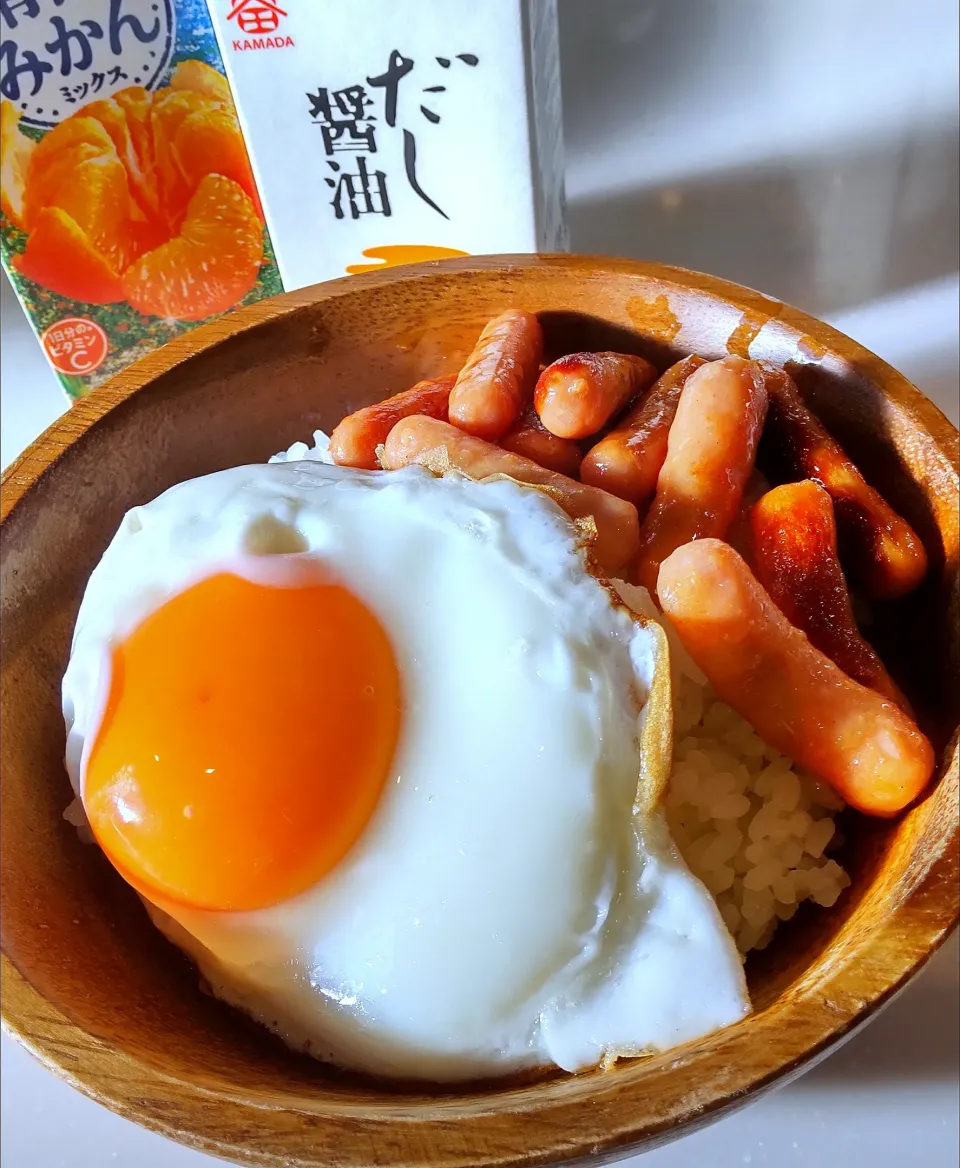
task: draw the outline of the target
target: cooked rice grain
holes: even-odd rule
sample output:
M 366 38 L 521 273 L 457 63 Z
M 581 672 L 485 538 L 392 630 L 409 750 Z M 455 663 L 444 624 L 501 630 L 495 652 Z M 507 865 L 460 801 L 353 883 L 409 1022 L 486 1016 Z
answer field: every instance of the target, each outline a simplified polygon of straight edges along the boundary
M 767 946 L 780 922 L 791 919 L 804 900 L 830 908 L 850 882 L 848 875 L 827 852 L 843 843 L 833 819 L 845 804 L 833 789 L 794 767 L 792 761 L 764 743 L 743 718 L 719 700 L 646 590 L 617 582 L 617 589 L 628 606 L 663 625 L 670 645 L 675 744 L 673 770 L 666 796 L 666 810 L 672 834 L 688 866 L 712 893 L 741 954 Z

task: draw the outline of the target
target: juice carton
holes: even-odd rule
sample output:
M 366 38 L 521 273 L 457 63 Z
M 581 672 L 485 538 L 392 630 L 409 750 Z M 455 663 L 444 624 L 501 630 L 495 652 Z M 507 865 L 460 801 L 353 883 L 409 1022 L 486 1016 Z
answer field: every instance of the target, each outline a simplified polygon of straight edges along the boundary
M 80 396 L 143 354 L 203 321 L 286 289 L 389 264 L 483 252 L 557 250 L 565 245 L 555 0 L 283 0 L 0 0 L 0 120 L 2 127 L 0 258 L 69 397 Z
M 0 256 L 44 349 L 70 397 L 78 397 L 139 356 L 203 320 L 282 290 L 250 163 L 204 0 L 5 0 L 0 7 L 0 85 L 2 121 L 2 219 Z

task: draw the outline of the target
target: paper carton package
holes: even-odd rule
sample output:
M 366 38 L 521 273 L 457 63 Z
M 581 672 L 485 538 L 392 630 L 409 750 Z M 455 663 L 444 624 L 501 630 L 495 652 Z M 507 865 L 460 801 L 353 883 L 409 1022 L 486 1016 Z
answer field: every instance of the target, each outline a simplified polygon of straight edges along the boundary
M 78 397 L 144 354 L 198 324 L 265 296 L 374 267 L 468 253 L 555 250 L 565 247 L 555 0 L 343 0 L 21 0 L 0 6 L 2 147 L 0 256 L 48 357 L 70 397 Z
M 253 163 L 284 286 L 289 289 L 373 267 L 451 255 L 562 250 L 565 246 L 556 0 L 367 0 L 339 3 L 287 0 L 210 0 L 209 6 Z

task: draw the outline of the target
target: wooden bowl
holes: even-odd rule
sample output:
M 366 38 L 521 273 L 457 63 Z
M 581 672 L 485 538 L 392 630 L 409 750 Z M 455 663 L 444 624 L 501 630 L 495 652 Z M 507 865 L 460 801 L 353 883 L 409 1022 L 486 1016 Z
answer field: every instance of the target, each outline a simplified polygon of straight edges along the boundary
M 4 474 L 2 505 L 2 960 L 4 1025 L 44 1063 L 88 1095 L 138 1123 L 222 1157 L 259 1165 L 508 1165 L 603 1161 L 667 1140 L 734 1109 L 822 1057 L 896 993 L 943 941 L 958 917 L 957 633 L 958 516 L 957 433 L 932 404 L 894 370 L 835 330 L 774 300 L 716 279 L 662 266 L 596 258 L 559 256 L 464 259 L 349 278 L 254 305 L 169 343 L 76 404 Z M 582 348 L 640 352 L 661 366 L 690 350 L 716 358 L 731 351 L 789 364 L 814 408 L 925 540 L 933 568 L 921 591 L 878 612 L 875 634 L 939 751 L 938 779 L 921 803 L 893 824 L 849 816 L 843 860 L 854 880 L 834 909 L 802 912 L 747 969 L 756 1013 L 738 1025 L 664 1055 L 597 1072 L 441 1090 L 409 1089 L 343 1075 L 291 1052 L 262 1030 L 199 991 L 194 970 L 154 931 L 134 894 L 61 817 L 71 795 L 61 759 L 64 741 L 58 689 L 84 584 L 125 512 L 180 480 L 241 463 L 260 461 L 356 408 L 431 375 L 456 369 L 486 318 L 512 304 L 541 313 L 550 356 Z

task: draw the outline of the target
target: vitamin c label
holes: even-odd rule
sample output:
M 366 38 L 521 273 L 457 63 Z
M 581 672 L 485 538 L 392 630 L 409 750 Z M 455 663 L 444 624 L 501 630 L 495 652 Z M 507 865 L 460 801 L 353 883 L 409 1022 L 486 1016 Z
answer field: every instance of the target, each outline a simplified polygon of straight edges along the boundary
M 70 317 L 51 325 L 41 336 L 41 343 L 50 362 L 57 371 L 68 375 L 85 376 L 97 369 L 107 356 L 109 345 L 107 335 L 101 326 L 88 318 Z

